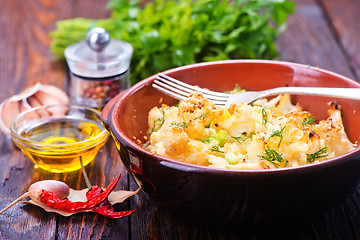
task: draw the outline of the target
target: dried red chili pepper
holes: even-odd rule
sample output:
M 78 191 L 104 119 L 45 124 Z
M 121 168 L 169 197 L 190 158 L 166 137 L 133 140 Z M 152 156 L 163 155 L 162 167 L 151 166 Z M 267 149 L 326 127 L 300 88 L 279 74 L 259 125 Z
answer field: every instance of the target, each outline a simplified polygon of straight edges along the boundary
M 72 202 L 66 199 L 61 199 L 51 192 L 46 190 L 42 190 L 42 192 L 40 196 L 40 201 L 50 207 L 62 210 L 69 212 L 74 212 L 86 210 L 89 210 L 93 208 L 98 204 L 107 198 L 107 197 L 114 188 L 118 182 L 120 178 L 120 174 L 119 177 L 112 181 L 108 186 L 105 191 L 89 199 L 85 202 Z
M 111 218 L 119 218 L 127 216 L 135 211 L 135 210 L 124 211 L 118 212 L 114 212 L 113 206 L 111 204 L 108 200 L 109 199 L 106 199 L 100 203 L 93 208 L 92 210 L 106 217 Z M 103 192 L 103 190 L 98 186 L 93 186 L 86 194 L 86 196 L 88 199 L 99 194 Z
M 87 201 L 85 202 L 73 202 L 66 199 L 62 199 L 58 198 L 55 194 L 49 191 L 43 189 L 40 197 L 40 201 L 50 207 L 72 213 L 81 211 L 92 210 L 107 217 L 114 218 L 119 218 L 124 217 L 134 212 L 134 210 L 119 212 L 114 212 L 113 208 L 107 198 L 118 182 L 121 175 L 119 177 L 112 181 L 104 191 L 98 186 L 94 186 L 86 193 Z

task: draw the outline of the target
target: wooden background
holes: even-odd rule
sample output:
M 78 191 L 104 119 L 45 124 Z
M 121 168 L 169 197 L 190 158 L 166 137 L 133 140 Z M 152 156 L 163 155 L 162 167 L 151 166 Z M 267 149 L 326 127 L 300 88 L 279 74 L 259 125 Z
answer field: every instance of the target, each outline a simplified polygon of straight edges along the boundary
M 186 221 L 157 206 L 142 193 L 119 205 L 118 210 L 136 209 L 135 213 L 129 217 L 117 220 L 107 219 L 94 213 L 80 214 L 65 218 L 56 214 L 48 213 L 37 207 L 18 204 L 0 216 L 0 239 L 240 239 L 360 239 L 360 197 L 359 193 L 325 212 L 310 216 L 290 224 L 275 222 L 269 223 L 269 228 L 261 230 L 243 231 L 220 229 Z M 50 39 L 48 33 L 54 29 L 56 20 L 77 17 L 100 18 L 107 17 L 110 13 L 104 8 L 108 0 L 0 0 L 0 101 L 38 82 L 51 84 L 67 90 L 68 84 L 68 71 L 64 62 L 52 62 L 52 56 L 49 50 Z M 297 0 L 296 13 L 290 17 L 287 30 L 279 37 L 278 46 L 283 55 L 278 59 L 317 66 L 342 74 L 357 81 L 360 81 L 360 0 Z M 76 189 L 86 188 L 80 171 L 67 174 L 51 174 L 35 168 L 13 144 L 7 136 L 0 134 L 0 209 L 25 192 L 31 183 L 44 179 L 60 179 Z M 95 161 L 86 168 L 94 185 L 105 186 L 122 171 L 123 175 L 116 189 L 135 189 L 135 184 L 126 174 L 112 141 L 110 140 L 98 155 Z

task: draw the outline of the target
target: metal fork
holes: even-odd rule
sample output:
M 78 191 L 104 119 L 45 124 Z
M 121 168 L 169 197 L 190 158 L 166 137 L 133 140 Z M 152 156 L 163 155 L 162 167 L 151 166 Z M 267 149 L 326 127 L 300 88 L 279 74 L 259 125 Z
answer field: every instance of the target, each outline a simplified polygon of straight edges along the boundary
M 249 91 L 241 93 L 232 94 L 228 93 L 223 93 L 212 91 L 191 85 L 183 82 L 161 73 L 159 73 L 152 86 L 168 95 L 180 100 L 185 100 L 192 92 L 196 91 L 202 93 L 203 96 L 213 101 L 216 106 L 229 106 L 234 103 L 239 103 L 244 102 L 248 104 L 258 99 L 265 97 L 288 93 L 288 94 L 311 95 L 333 97 L 360 100 L 360 88 L 335 88 L 313 87 L 281 87 L 260 91 Z

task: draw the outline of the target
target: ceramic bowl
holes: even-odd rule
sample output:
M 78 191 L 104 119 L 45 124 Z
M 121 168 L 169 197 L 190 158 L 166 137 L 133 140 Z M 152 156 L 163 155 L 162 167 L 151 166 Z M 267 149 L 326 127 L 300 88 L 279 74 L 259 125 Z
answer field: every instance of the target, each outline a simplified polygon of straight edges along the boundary
M 156 77 L 156 74 L 136 84 L 124 93 L 119 95 L 106 105 L 102 113 L 103 120 L 112 134 L 118 148 L 120 156 L 128 172 L 142 183 L 142 190 L 146 193 L 157 203 L 180 215 L 201 221 L 213 222 L 217 224 L 239 226 L 247 226 L 269 221 L 269 219 L 281 218 L 315 208 L 336 203 L 352 195 L 358 188 L 360 181 L 360 148 L 339 157 L 320 162 L 297 167 L 262 170 L 235 170 L 217 169 L 183 163 L 153 154 L 136 143 L 134 139 L 142 139 L 148 130 L 147 113 L 155 106 L 160 106 L 160 102 L 172 105 L 178 101 L 154 89 L 151 85 Z M 257 90 L 288 86 L 345 87 L 360 87 L 359 83 L 335 73 L 310 66 L 287 62 L 260 60 L 231 60 L 225 61 L 201 63 L 172 69 L 163 73 L 190 84 L 196 85 L 220 92 L 233 89 L 236 84 L 246 89 Z M 293 102 L 297 102 L 318 119 L 327 119 L 328 102 L 334 100 L 341 104 L 345 129 L 352 142 L 358 142 L 360 135 L 360 106 L 359 101 L 310 96 L 293 96 Z

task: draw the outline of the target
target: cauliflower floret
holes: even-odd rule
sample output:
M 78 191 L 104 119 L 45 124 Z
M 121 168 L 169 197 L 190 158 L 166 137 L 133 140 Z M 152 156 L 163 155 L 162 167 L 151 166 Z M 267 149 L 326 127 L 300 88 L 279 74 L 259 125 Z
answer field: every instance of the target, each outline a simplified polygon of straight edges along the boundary
M 317 124 L 315 128 L 315 132 L 320 136 L 320 138 L 324 139 L 325 144 L 328 148 L 329 153 L 333 152 L 335 156 L 338 156 L 355 149 L 355 145 L 351 143 L 346 134 L 344 128 L 341 116 L 340 106 L 334 102 L 329 103 L 330 107 L 329 112 L 328 110 L 329 117 L 328 119 L 320 121 L 318 125 Z
M 356 146 L 350 142 L 344 130 L 340 110 L 340 106 L 334 103 L 330 103 L 329 118 L 316 124 L 310 113 L 302 110 L 300 106 L 291 104 L 289 94 L 281 95 L 269 101 L 263 99 L 256 101 L 262 105 L 233 104 L 228 108 L 215 106 L 212 102 L 205 98 L 199 93 L 195 92 L 177 106 L 170 107 L 163 104 L 160 108 L 154 107 L 149 113 L 148 119 L 150 139 L 147 145 L 149 150 L 154 153 L 183 162 L 205 166 L 235 169 L 267 169 L 281 167 L 294 167 L 331 158 L 353 150 Z
M 149 150 L 160 155 L 174 159 L 184 162 L 199 165 L 203 165 L 207 166 L 209 163 L 207 155 L 202 151 L 203 149 L 200 143 L 190 140 L 184 130 L 180 127 L 175 126 L 171 127 L 164 131 L 165 130 L 158 131 L 151 134 L 150 141 Z

